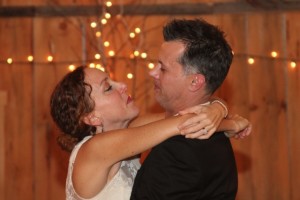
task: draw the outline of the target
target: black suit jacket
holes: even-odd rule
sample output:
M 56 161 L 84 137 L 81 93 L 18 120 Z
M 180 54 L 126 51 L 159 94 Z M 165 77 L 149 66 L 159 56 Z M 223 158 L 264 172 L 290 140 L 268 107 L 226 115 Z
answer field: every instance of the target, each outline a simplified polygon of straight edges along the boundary
M 136 177 L 131 196 L 131 200 L 234 200 L 237 192 L 237 170 L 234 155 L 230 141 L 222 132 L 214 134 L 211 138 L 206 140 L 190 139 L 186 139 L 182 136 L 175 136 L 154 147 L 144 162 Z

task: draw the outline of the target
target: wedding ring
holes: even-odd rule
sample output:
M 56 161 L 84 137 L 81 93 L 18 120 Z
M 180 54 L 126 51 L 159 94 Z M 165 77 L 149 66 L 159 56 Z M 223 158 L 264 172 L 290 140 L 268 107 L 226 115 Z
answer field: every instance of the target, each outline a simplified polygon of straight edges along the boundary
M 203 135 L 205 135 L 209 132 L 204 128 L 202 129 Z

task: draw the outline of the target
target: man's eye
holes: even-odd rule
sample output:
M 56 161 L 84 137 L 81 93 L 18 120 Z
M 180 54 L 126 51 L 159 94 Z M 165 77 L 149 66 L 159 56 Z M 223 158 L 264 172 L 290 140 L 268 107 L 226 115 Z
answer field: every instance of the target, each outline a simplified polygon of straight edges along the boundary
M 105 89 L 105 93 L 107 91 L 110 91 L 112 89 L 112 85 L 110 85 Z

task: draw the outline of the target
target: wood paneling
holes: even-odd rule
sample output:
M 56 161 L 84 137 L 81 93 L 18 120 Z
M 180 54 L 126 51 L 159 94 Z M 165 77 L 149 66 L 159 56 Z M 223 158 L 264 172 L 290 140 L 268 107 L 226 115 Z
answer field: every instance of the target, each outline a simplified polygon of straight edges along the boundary
M 6 160 L 5 153 L 5 133 L 4 129 L 5 119 L 5 107 L 7 103 L 7 92 L 3 91 L 0 91 L 0 164 L 1 162 L 0 169 L 0 198 L 3 199 L 5 198 L 5 158 Z
M 9 65 L 2 63 L 0 65 L 1 74 L 0 83 L 0 90 L 3 90 L 7 92 L 7 103 L 4 114 L 6 118 L 4 127 L 5 141 L 3 141 L 5 149 L 5 162 L 3 163 L 5 167 L 5 191 L 4 193 L 5 199 L 33 199 L 33 175 L 34 171 L 33 160 L 33 115 L 32 88 L 33 84 L 32 73 L 32 68 L 31 64 L 21 64 L 21 65 L 13 63 Z M 1 20 L 0 24 L 1 34 L 0 39 L 2 48 L 0 49 L 1 61 L 3 57 L 11 57 L 15 60 L 20 60 L 27 56 L 30 49 L 32 40 L 26 40 L 25 38 L 31 35 L 31 20 L 25 19 L 19 19 L 9 20 Z
M 300 199 L 300 193 L 298 187 L 300 184 L 300 134 L 299 126 L 300 118 L 300 108 L 299 104 L 300 96 L 300 72 L 299 67 L 294 69 L 287 67 L 285 72 L 286 76 L 286 99 L 287 115 L 286 122 L 287 130 L 285 134 L 288 140 L 287 155 L 285 155 L 288 159 L 288 168 L 282 168 L 282 170 L 287 170 L 289 174 L 290 180 L 290 199 Z M 286 52 L 286 56 L 293 58 L 299 58 L 300 52 L 300 39 L 299 34 L 300 28 L 300 24 L 298 20 L 300 16 L 300 14 L 293 13 L 286 15 L 286 44 L 287 48 Z M 288 62 L 285 66 L 289 66 Z
M 152 83 L 148 76 L 147 61 L 155 62 L 162 39 L 161 34 L 161 26 L 172 17 L 183 17 L 187 18 L 202 17 L 223 29 L 235 53 L 234 61 L 228 76 L 223 85 L 216 94 L 228 102 L 231 112 L 237 113 L 250 119 L 253 124 L 253 131 L 251 136 L 244 140 L 232 140 L 239 172 L 239 183 L 238 200 L 300 200 L 300 192 L 297 188 L 300 184 L 300 134 L 298 126 L 300 119 L 300 109 L 298 105 L 300 100 L 300 77 L 299 66 L 293 70 L 285 58 L 297 59 L 299 65 L 300 45 L 299 33 L 300 27 L 299 20 L 300 12 L 286 13 L 262 13 L 249 13 L 189 16 L 185 15 L 167 16 L 125 16 L 121 19 L 110 19 L 109 24 L 102 28 L 103 39 L 97 39 L 89 25 L 95 18 L 80 18 L 76 17 L 60 18 L 0 18 L 0 107 L 0 187 L 1 199 L 65 199 L 64 188 L 69 154 L 62 151 L 56 143 L 56 137 L 59 133 L 49 114 L 49 98 L 54 86 L 68 70 L 67 65 L 73 63 L 77 65 L 85 61 L 93 60 L 95 53 L 112 49 L 116 50 L 118 56 L 111 60 L 107 57 L 113 77 L 128 84 L 128 91 L 134 95 L 142 113 L 159 110 L 152 94 Z M 136 49 L 148 52 L 148 60 L 129 60 L 129 54 Z M 143 32 L 139 39 L 130 40 L 127 33 L 139 25 Z M 271 50 L 276 50 L 279 54 L 279 58 L 269 59 Z M 112 45 L 106 49 L 102 49 L 101 44 L 108 39 Z M 48 54 L 54 55 L 54 62 L 46 63 L 45 59 Z M 247 63 L 248 56 L 253 56 L 256 60 L 252 66 Z M 135 79 L 130 81 L 125 77 L 128 72 L 134 73 Z M 15 62 L 9 66 L 4 60 L 12 56 Z M 31 54 L 35 59 L 33 63 L 28 63 L 25 58 Z

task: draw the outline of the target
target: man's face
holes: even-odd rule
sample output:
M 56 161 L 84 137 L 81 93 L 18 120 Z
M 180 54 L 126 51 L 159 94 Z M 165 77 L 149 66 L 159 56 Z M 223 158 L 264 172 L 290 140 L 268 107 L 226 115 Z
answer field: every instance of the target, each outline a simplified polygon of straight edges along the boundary
M 164 42 L 161 47 L 159 54 L 158 63 L 154 69 L 150 71 L 150 76 L 152 76 L 154 80 L 154 85 L 155 97 L 158 102 L 165 110 L 171 114 L 174 114 L 180 110 L 184 108 L 184 97 L 186 93 L 188 81 L 187 77 L 184 73 L 182 65 L 179 63 L 179 59 L 183 53 L 185 48 L 184 44 L 178 41 L 172 41 L 168 42 Z

